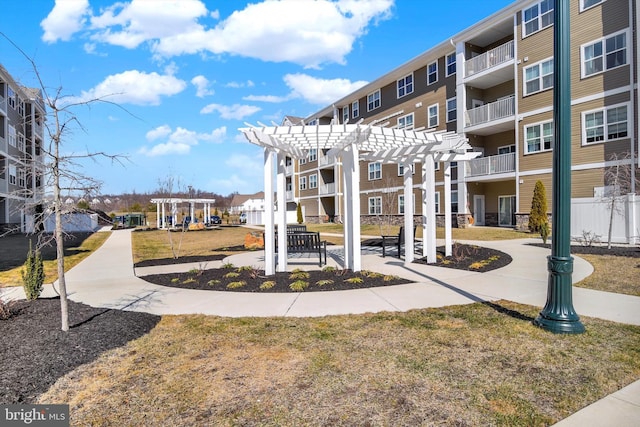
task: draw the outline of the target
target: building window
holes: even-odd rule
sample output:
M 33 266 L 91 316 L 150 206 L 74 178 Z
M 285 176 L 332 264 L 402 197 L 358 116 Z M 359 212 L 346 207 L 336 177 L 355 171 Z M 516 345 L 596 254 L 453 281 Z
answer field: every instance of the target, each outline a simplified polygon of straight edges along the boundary
M 369 215 L 378 215 L 382 214 L 382 198 L 380 197 L 372 197 L 368 198 L 368 211 Z
M 435 213 L 440 213 L 440 194 L 439 192 L 435 192 Z
M 427 85 L 435 84 L 438 80 L 438 65 L 436 60 L 435 62 L 428 64 L 427 69 Z
M 400 98 L 413 92 L 413 74 L 410 74 L 398 80 L 397 81 L 397 97 Z
M 15 109 L 15 100 L 16 96 L 14 90 L 10 87 L 8 87 L 7 90 L 7 101 L 8 105 Z
M 376 109 L 380 107 L 380 90 L 377 90 L 367 96 L 367 110 L 370 111 Z
M 533 65 L 524 69 L 524 95 L 528 95 L 548 89 L 553 88 L 553 68 L 554 60 L 552 58 Z
M 9 183 L 13 185 L 16 185 L 17 177 L 17 173 L 16 166 L 10 164 L 9 167 Z
M 530 154 L 540 152 L 548 151 L 552 150 L 553 142 L 553 122 L 546 122 L 525 127 L 525 154 Z
M 22 188 L 26 187 L 25 186 L 25 178 L 26 174 L 24 169 L 18 169 L 18 186 Z
M 456 121 L 457 119 L 457 101 L 456 97 L 451 98 L 447 99 L 446 103 L 447 113 L 447 120 L 446 118 L 447 123 L 449 122 Z
M 382 178 L 382 164 L 378 162 L 374 163 L 369 163 L 368 166 L 368 179 L 371 180 L 377 180 Z
M 313 189 L 317 188 L 317 174 L 314 174 L 309 176 L 309 189 Z
M 16 130 L 14 126 L 10 125 L 8 127 L 8 141 L 10 146 L 16 147 L 16 138 L 17 140 L 16 134 Z
M 300 177 L 299 185 L 299 189 L 302 190 L 306 190 L 307 188 L 307 177 Z
M 398 213 L 400 214 L 404 214 L 405 212 L 404 199 L 404 195 L 399 195 L 398 198 Z M 412 195 L 413 203 L 413 213 L 415 216 L 416 211 L 415 194 Z
M 18 112 L 21 117 L 23 117 L 25 114 L 25 105 L 24 101 L 19 99 L 18 102 Z
M 510 145 L 498 147 L 498 154 L 506 154 L 515 153 L 515 145 L 511 144 L 513 145 Z
M 343 124 L 346 124 L 349 120 L 349 106 L 347 105 L 343 107 L 342 112 Z
M 600 110 L 587 112 L 583 112 L 583 144 L 588 144 L 611 141 L 628 137 L 628 110 L 627 105 L 619 105 Z
M 543 1 L 523 11 L 522 15 L 523 27 L 523 38 L 552 25 L 553 23 L 554 0 L 543 0 Z
M 627 34 L 626 30 L 613 35 L 582 46 L 581 48 L 582 60 L 582 77 L 586 77 L 628 64 L 627 63 Z
M 455 52 L 450 54 L 445 57 L 446 61 L 446 77 L 448 77 L 456 73 L 456 54 Z
M 414 113 L 412 113 L 398 118 L 397 124 L 397 128 L 400 129 L 404 129 L 409 130 L 413 129 L 414 125 Z
M 354 101 L 352 104 L 352 118 L 355 118 L 359 116 L 359 101 Z
M 604 2 L 606 0 L 581 0 L 580 3 L 580 11 L 583 11 Z
M 317 149 L 310 149 L 308 153 L 308 160 L 309 162 L 316 161 L 317 159 Z
M 453 213 L 457 213 L 458 211 L 458 191 L 456 190 L 452 190 L 451 193 L 451 212 Z
M 428 128 L 432 128 L 437 127 L 439 123 L 438 116 L 438 111 L 439 107 L 438 104 L 433 104 L 427 108 L 427 124 Z
M 25 150 L 25 138 L 23 134 L 19 133 L 17 137 L 17 148 L 22 152 L 26 151 Z
M 404 176 L 404 164 L 400 163 L 398 163 L 398 176 Z M 413 162 L 411 165 L 412 174 L 415 174 L 415 165 Z
M 299 165 L 303 165 L 307 163 L 307 159 L 305 158 L 301 158 L 297 161 L 299 161 Z

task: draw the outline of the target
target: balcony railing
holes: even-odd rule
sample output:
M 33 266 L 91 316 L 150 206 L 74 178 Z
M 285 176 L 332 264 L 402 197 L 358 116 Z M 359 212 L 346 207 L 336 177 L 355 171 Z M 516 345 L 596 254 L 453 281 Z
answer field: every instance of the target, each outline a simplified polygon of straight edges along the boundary
M 501 45 L 478 56 L 472 58 L 465 61 L 465 76 L 468 77 L 493 67 L 514 59 L 514 41 L 510 41 L 505 44 Z
M 335 163 L 336 159 L 335 156 L 323 156 L 318 159 L 318 164 L 320 167 L 325 166 L 327 166 Z
M 294 200 L 293 192 L 292 190 L 288 190 L 287 192 L 286 190 L 286 201 L 290 201 Z
M 35 123 L 34 126 L 35 134 L 38 136 L 43 137 L 43 127 L 41 124 L 37 123 Z
M 286 175 L 289 175 L 293 173 L 294 167 L 293 165 L 286 165 L 285 168 Z
M 478 158 L 466 162 L 466 176 L 471 177 L 478 176 L 482 176 L 502 173 L 513 172 L 515 171 L 515 153 L 508 153 L 499 155 Z
M 469 127 L 510 117 L 515 115 L 515 96 L 510 96 L 510 97 L 503 99 L 465 111 L 465 126 Z
M 335 182 L 333 183 L 329 183 L 320 185 L 319 194 L 324 195 L 330 194 L 334 194 L 335 192 Z

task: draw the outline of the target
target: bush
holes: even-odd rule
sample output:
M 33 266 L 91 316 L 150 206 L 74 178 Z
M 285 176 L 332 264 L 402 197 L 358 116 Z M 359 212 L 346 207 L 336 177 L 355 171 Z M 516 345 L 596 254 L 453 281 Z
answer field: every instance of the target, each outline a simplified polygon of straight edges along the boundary
M 297 222 L 298 224 L 302 224 L 304 222 L 301 205 L 298 201 L 296 209 L 297 217 Z
M 21 272 L 24 290 L 28 300 L 33 300 L 38 298 L 42 292 L 45 275 L 42 258 L 38 250 L 32 250 L 31 242 L 25 263 L 24 268 Z
M 529 231 L 540 234 L 544 241 L 549 233 L 549 227 L 547 213 L 546 191 L 544 186 L 541 181 L 538 180 L 535 185 L 531 208 L 529 219 Z

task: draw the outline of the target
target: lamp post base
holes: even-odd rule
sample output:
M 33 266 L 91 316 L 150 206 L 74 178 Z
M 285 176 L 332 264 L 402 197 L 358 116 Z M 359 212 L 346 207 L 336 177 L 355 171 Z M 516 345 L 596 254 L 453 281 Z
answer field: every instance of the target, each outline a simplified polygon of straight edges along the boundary
M 548 269 L 549 273 L 548 286 L 547 301 L 544 308 L 533 322 L 533 324 L 544 329 L 554 333 L 573 334 L 583 333 L 585 329 L 573 307 L 572 300 L 572 282 L 571 275 L 573 271 L 573 259 L 571 256 L 567 257 L 552 256 L 548 256 Z

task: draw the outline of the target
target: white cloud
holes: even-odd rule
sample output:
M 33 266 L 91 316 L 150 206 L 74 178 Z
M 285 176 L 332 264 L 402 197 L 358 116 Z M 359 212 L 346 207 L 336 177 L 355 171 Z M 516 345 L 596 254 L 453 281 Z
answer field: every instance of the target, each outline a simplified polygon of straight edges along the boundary
M 300 97 L 313 104 L 329 104 L 336 101 L 369 83 L 365 81 L 360 81 L 352 82 L 346 79 L 320 79 L 304 74 L 288 74 L 283 77 L 286 84 L 292 91 L 289 97 Z
M 214 94 L 214 90 L 210 89 L 209 88 L 210 83 L 207 78 L 202 75 L 199 75 L 192 78 L 191 82 L 196 88 L 196 96 L 202 98 L 206 96 Z
M 85 28 L 92 42 L 110 44 L 132 49 L 146 42 L 156 57 L 169 57 L 186 54 L 204 53 L 238 55 L 273 62 L 292 62 L 308 68 L 317 68 L 326 63 L 345 63 L 345 58 L 351 51 L 356 40 L 367 32 L 368 27 L 389 16 L 395 0 L 269 0 L 249 4 L 242 10 L 235 11 L 220 22 L 219 10 L 209 11 L 201 0 L 133 0 L 129 2 L 118 2 L 91 17 L 90 25 Z M 41 23 L 45 31 L 43 39 L 47 41 L 66 40 L 74 33 L 82 29 L 83 18 L 88 12 L 87 0 L 63 2 L 58 0 L 50 15 Z M 71 4 L 77 7 L 72 11 Z
M 207 114 L 212 113 L 215 111 L 219 113 L 221 118 L 230 119 L 241 120 L 261 110 L 261 108 L 255 106 L 235 104 L 231 106 L 227 106 L 219 104 L 209 104 L 201 109 L 200 114 Z
M 121 73 L 108 76 L 106 79 L 93 88 L 86 91 L 82 91 L 81 96 L 66 99 L 65 102 L 84 102 L 99 99 L 122 104 L 149 105 L 160 105 L 161 97 L 175 95 L 183 91 L 187 87 L 185 82 L 171 75 L 161 75 L 155 72 L 147 73 L 136 70 L 131 70 Z
M 197 23 L 197 19 L 208 14 L 207 10 L 204 4 L 199 0 L 156 0 L 152 1 L 142 0 L 133 0 L 129 3 L 119 2 L 105 9 L 101 15 L 92 17 L 91 22 L 91 28 L 96 32 L 92 35 L 95 40 L 132 49 L 144 42 L 176 36 L 195 31 L 202 31 L 202 27 Z
M 89 12 L 89 4 L 88 0 L 56 0 L 53 8 L 47 17 L 42 20 L 40 24 L 44 31 L 42 40 L 49 43 L 53 43 L 59 40 L 68 41 L 75 32 L 81 30 L 86 20 L 86 16 Z
M 291 99 L 291 96 L 286 96 L 264 95 L 250 95 L 242 98 L 243 100 L 248 101 L 252 101 L 272 103 L 279 103 L 287 101 Z
M 187 154 L 191 151 L 191 147 L 198 145 L 200 141 L 215 143 L 223 142 L 226 136 L 227 128 L 223 126 L 214 130 L 209 133 L 200 133 L 180 127 L 178 127 L 174 130 L 169 126 L 165 124 L 147 132 L 146 139 L 150 142 L 158 140 L 167 140 L 150 147 L 142 147 L 139 151 L 140 153 L 151 157 L 172 154 Z
M 248 82 L 230 82 L 225 85 L 225 87 L 236 88 L 250 87 L 254 87 L 255 85 L 253 81 L 249 80 L 246 81 Z
M 222 179 L 214 179 L 209 184 L 211 188 L 215 188 L 217 192 L 224 193 L 229 193 L 233 191 L 238 191 L 241 193 L 248 193 L 256 191 L 256 184 L 258 183 L 257 188 L 263 188 L 263 175 L 262 150 L 259 150 L 259 156 L 250 156 L 242 154 L 233 154 L 225 160 L 225 166 L 230 169 L 236 171 L 241 171 L 238 173 L 233 173 Z

